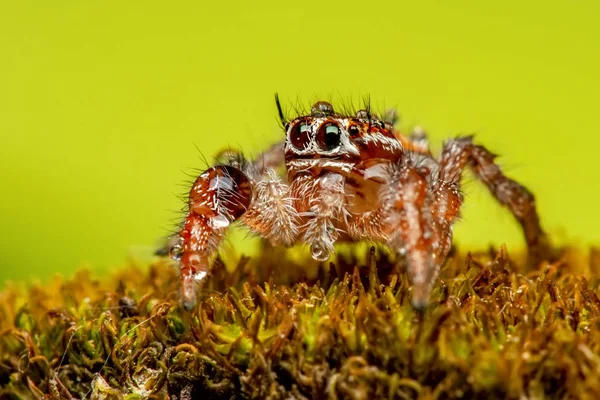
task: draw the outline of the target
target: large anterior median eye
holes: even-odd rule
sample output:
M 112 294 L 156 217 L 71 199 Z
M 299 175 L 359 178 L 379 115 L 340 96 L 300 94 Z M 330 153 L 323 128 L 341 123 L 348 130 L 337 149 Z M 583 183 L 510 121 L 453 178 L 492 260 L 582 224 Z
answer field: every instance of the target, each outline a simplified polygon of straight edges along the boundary
M 332 122 L 324 122 L 320 127 L 317 133 L 317 143 L 319 146 L 321 148 L 328 151 L 332 150 L 339 146 L 341 142 L 341 133 L 340 129 L 336 123 Z
M 310 126 L 307 121 L 300 121 L 295 125 L 291 128 L 290 135 L 290 141 L 292 145 L 296 148 L 301 150 L 307 148 L 309 144 L 310 140 Z

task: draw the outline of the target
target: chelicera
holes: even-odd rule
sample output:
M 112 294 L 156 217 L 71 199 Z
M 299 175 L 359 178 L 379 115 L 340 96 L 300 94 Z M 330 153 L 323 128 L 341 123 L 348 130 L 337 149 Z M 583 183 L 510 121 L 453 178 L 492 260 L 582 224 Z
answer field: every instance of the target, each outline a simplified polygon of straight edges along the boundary
M 452 243 L 452 227 L 458 218 L 463 199 L 460 189 L 462 171 L 467 167 L 483 182 L 499 203 L 507 207 L 522 226 L 531 261 L 538 262 L 548 250 L 548 240 L 540 225 L 533 195 L 525 187 L 505 176 L 494 160 L 495 156 L 484 147 L 473 143 L 472 136 L 458 137 L 445 143 L 438 158 L 431 154 L 424 132 L 417 130 L 407 137 L 396 130 L 393 118 L 379 118 L 366 109 L 346 115 L 336 112 L 329 102 L 320 101 L 313 105 L 309 113 L 287 120 L 276 97 L 280 118 L 285 131 L 285 139 L 269 149 L 255 160 L 247 160 L 237 153 L 224 154 L 222 162 L 209 168 L 198 177 L 190 190 L 187 215 L 170 254 L 180 263 L 182 303 L 189 310 L 195 305 L 198 287 L 209 271 L 211 260 L 231 224 L 237 221 L 247 226 L 252 232 L 276 245 L 289 246 L 299 243 L 308 244 L 313 259 L 324 261 L 333 253 L 335 242 L 369 240 L 386 244 L 406 261 L 408 273 L 412 283 L 412 301 L 415 308 L 421 309 L 427 305 L 429 294 Z

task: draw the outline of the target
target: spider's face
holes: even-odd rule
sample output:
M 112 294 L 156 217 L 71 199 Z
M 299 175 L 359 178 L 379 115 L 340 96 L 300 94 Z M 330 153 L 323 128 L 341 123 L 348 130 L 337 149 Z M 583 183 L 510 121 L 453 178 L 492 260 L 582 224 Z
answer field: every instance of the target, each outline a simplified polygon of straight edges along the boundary
M 316 159 L 325 157 L 330 158 L 339 158 L 345 155 L 351 155 L 358 156 L 361 152 L 351 140 L 351 132 L 355 135 L 359 132 L 355 129 L 350 129 L 349 118 L 334 113 L 333 108 L 329 103 L 319 102 L 313 106 L 312 111 L 310 115 L 296 118 L 287 125 L 286 138 L 286 153 L 295 158 Z
M 393 128 L 390 123 L 384 123 L 363 109 L 352 116 L 342 115 L 334 112 L 332 105 L 326 102 L 320 101 L 313 106 L 310 115 L 302 116 L 294 119 L 286 125 L 286 135 L 285 154 L 287 170 L 294 176 L 296 172 L 309 170 L 314 174 L 319 174 L 322 170 L 348 173 L 358 164 L 365 161 L 382 159 L 391 161 L 401 154 L 402 146 L 394 135 Z

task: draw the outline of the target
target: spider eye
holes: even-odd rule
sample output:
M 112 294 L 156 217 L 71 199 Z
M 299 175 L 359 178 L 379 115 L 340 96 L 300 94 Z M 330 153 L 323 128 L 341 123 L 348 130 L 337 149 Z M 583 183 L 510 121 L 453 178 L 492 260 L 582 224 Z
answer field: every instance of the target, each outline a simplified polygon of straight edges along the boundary
M 307 148 L 310 142 L 310 124 L 306 121 L 301 121 L 292 127 L 289 136 L 291 144 L 296 148 L 301 150 Z
M 348 129 L 349 134 L 353 137 L 358 136 L 360 132 L 360 130 L 358 126 L 356 125 L 351 125 Z
M 327 122 L 322 125 L 319 129 L 317 136 L 317 142 L 320 147 L 325 150 L 329 151 L 334 149 L 340 145 L 341 141 L 341 135 L 340 128 L 335 123 L 331 122 Z

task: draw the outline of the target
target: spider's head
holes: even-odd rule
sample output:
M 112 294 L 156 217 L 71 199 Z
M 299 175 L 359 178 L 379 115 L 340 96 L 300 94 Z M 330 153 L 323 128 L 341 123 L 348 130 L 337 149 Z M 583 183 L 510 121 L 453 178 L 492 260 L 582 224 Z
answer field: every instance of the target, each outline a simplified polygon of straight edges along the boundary
M 286 165 L 289 172 L 293 173 L 303 170 L 309 170 L 314 174 L 318 174 L 323 170 L 327 171 L 348 172 L 357 164 L 365 161 L 382 159 L 392 161 L 401 155 L 402 145 L 394 135 L 392 122 L 383 122 L 366 110 L 361 110 L 352 115 L 345 115 L 336 113 L 332 105 L 324 101 L 319 101 L 312 106 L 310 114 L 297 117 L 285 124 L 286 133 L 285 150 Z

